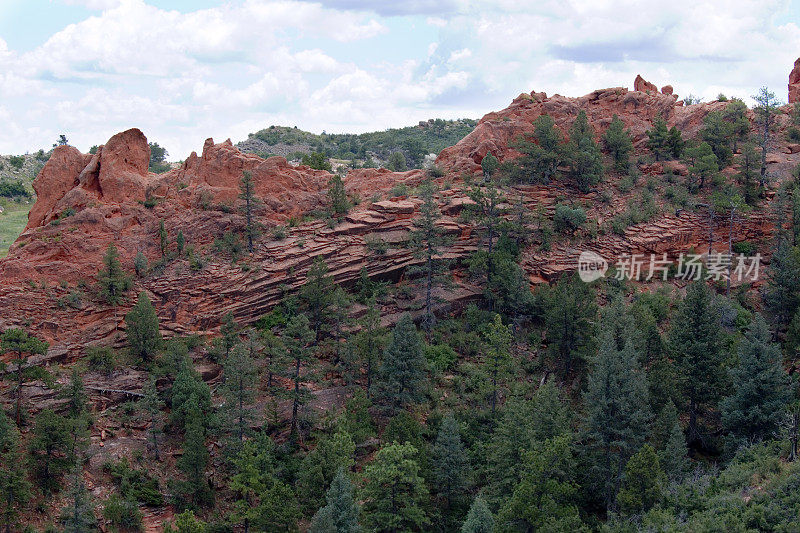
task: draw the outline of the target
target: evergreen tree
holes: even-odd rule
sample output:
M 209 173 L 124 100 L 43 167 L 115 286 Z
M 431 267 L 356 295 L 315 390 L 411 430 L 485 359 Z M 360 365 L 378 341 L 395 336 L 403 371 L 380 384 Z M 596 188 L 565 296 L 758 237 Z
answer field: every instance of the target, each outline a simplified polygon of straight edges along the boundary
M 258 235 L 258 225 L 254 218 L 254 210 L 259 202 L 255 195 L 255 184 L 251 171 L 243 171 L 243 175 L 239 185 L 240 193 L 238 197 L 244 201 L 242 212 L 245 217 L 245 234 L 248 246 L 248 252 L 254 253 L 254 241 Z
M 558 168 L 566 161 L 568 156 L 566 147 L 563 143 L 563 136 L 551 116 L 544 114 L 536 118 L 534 122 L 534 133 L 531 138 L 521 139 L 512 143 L 512 147 L 524 155 L 509 165 L 502 165 L 515 181 L 531 183 L 547 184 L 558 176 Z
M 627 169 L 629 165 L 629 157 L 633 147 L 632 140 L 629 131 L 625 130 L 624 122 L 614 113 L 611 123 L 603 136 L 603 143 L 605 148 L 613 158 L 616 169 L 620 171 Z
M 126 326 L 126 333 L 131 354 L 145 362 L 153 361 L 163 341 L 159 328 L 159 320 L 155 310 L 147 294 L 143 290 L 139 295 L 137 302 L 125 318 Z
M 232 519 L 241 523 L 245 532 L 249 531 L 251 527 L 256 531 L 294 532 L 298 530 L 296 524 L 301 515 L 294 492 L 275 475 L 276 464 L 273 442 L 263 433 L 244 443 L 233 462 L 234 471 L 229 488 L 237 494 L 237 498 L 233 506 Z
M 733 154 L 731 147 L 733 136 L 733 129 L 732 124 L 724 119 L 723 111 L 712 111 L 703 118 L 703 127 L 700 132 L 701 137 L 710 147 L 722 167 L 726 166 Z
M 658 456 L 651 445 L 645 444 L 638 452 L 629 459 L 625 467 L 623 483 L 618 495 L 619 508 L 626 514 L 636 514 L 646 512 L 660 501 L 666 480 L 665 475 L 661 468 Z
M 488 152 L 481 161 L 481 165 L 485 182 L 490 180 L 499 167 L 499 162 L 497 158 L 490 152 Z
M 365 382 L 364 389 L 368 398 L 372 395 L 373 377 L 381 359 L 381 355 L 385 347 L 386 331 L 380 324 L 380 313 L 376 307 L 374 299 L 371 299 L 368 304 L 368 308 L 361 322 L 361 331 L 355 336 L 355 351 L 359 364 L 359 370 L 363 370 Z
M 410 444 L 401 444 L 395 443 L 383 447 L 378 451 L 373 462 L 367 465 L 364 470 L 366 481 L 361 497 L 363 501 L 363 517 L 366 528 L 377 533 L 399 533 L 407 531 L 422 531 L 429 522 L 423 507 L 429 495 L 423 479 L 419 474 L 420 467 L 415 459 L 419 451 Z
M 119 255 L 116 247 L 113 243 L 109 243 L 107 250 L 103 258 L 103 266 L 98 274 L 99 297 L 108 304 L 114 306 L 119 304 L 125 292 L 131 288 L 132 282 L 130 278 L 123 270 L 119 259 Z
M 177 466 L 184 476 L 184 480 L 178 483 L 178 490 L 181 496 L 189 503 L 196 505 L 205 505 L 213 502 L 213 492 L 206 478 L 205 472 L 210 458 L 205 442 L 206 432 L 202 419 L 203 415 L 197 397 L 191 396 L 184 407 L 186 412 L 183 453 L 177 462 Z
M 495 521 L 493 516 L 483 497 L 477 496 L 473 502 L 460 531 L 462 533 L 494 533 Z
M 297 482 L 298 494 L 305 509 L 309 513 L 319 508 L 323 500 L 325 488 L 333 482 L 337 472 L 341 469 L 349 471 L 354 464 L 355 444 L 351 436 L 342 429 L 333 434 L 320 439 L 316 447 L 303 458 Z
M 759 137 L 759 142 L 761 150 L 761 165 L 759 186 L 763 190 L 767 182 L 766 156 L 772 142 L 771 136 L 780 103 L 776 98 L 774 93 L 769 91 L 767 87 L 761 87 L 758 94 L 751 97 L 758 103 L 753 109 L 760 132 Z
M 481 186 L 471 186 L 469 196 L 474 203 L 466 207 L 465 215 L 474 225 L 479 235 L 479 249 L 470 260 L 470 271 L 475 272 L 483 271 L 487 286 L 490 282 L 493 274 L 495 257 L 494 248 L 503 223 L 506 210 L 503 205 L 507 199 L 497 187 L 493 180 Z
M 423 344 L 409 313 L 404 313 L 392 332 L 390 342 L 385 350 L 379 374 L 380 378 L 377 394 L 379 402 L 389 414 L 396 414 L 410 405 L 421 402 L 426 384 L 426 370 L 427 362 L 424 355 Z
M 285 344 L 292 363 L 291 377 L 293 384 L 292 401 L 291 433 L 294 439 L 298 434 L 298 415 L 300 407 L 307 402 L 309 394 L 301 379 L 310 377 L 310 371 L 308 367 L 313 361 L 313 354 L 309 348 L 309 344 L 314 340 L 314 334 L 309 327 L 309 320 L 304 314 L 294 316 L 290 319 L 284 332 Z M 305 377 L 300 370 L 305 366 Z
M 772 437 L 777 431 L 790 397 L 788 378 L 781 365 L 781 352 L 779 346 L 771 342 L 771 334 L 765 320 L 757 313 L 744 339 L 740 343 L 738 351 L 739 360 L 737 366 L 731 370 L 731 381 L 735 384 L 730 395 L 724 398 L 720 405 L 723 427 L 735 436 L 750 442 L 757 442 Z
M 657 161 L 668 158 L 671 152 L 669 147 L 669 143 L 668 139 L 669 133 L 666 122 L 661 115 L 655 117 L 652 129 L 645 131 L 648 136 L 647 146 L 655 156 Z
M 760 193 L 756 184 L 758 173 L 759 164 L 758 159 L 759 155 L 754 144 L 748 142 L 741 145 L 741 154 L 737 159 L 739 172 L 736 177 L 739 184 L 742 189 L 742 195 L 748 205 L 753 206 L 757 203 Z
M 684 400 L 688 403 L 689 423 L 687 430 L 687 439 L 690 445 L 701 438 L 699 420 L 705 408 L 716 405 L 719 398 L 724 380 L 719 321 L 718 313 L 712 305 L 710 292 L 704 282 L 698 280 L 687 287 L 685 298 L 681 301 L 672 320 L 673 325 L 669 335 L 669 344 L 677 371 L 679 388 Z
M 775 250 L 772 256 L 763 295 L 764 304 L 774 318 L 778 328 L 786 327 L 800 308 L 800 250 L 791 246 L 785 238 L 778 237 Z
M 491 409 L 493 418 L 496 410 L 500 385 L 508 372 L 511 361 L 510 349 L 512 340 L 512 334 L 509 328 L 503 324 L 500 316 L 495 313 L 493 321 L 486 329 L 484 335 L 485 342 L 484 363 L 490 383 Z
M 348 478 L 344 468 L 339 468 L 326 494 L 326 505 L 318 510 L 312 519 L 308 533 L 359 533 L 363 531 L 358 522 L 360 508 L 354 497 L 352 484 Z
M 573 530 L 575 525 L 580 526 L 580 519 L 576 503 L 577 499 L 578 487 L 574 478 L 576 470 L 575 460 L 572 451 L 571 434 L 565 434 L 540 443 L 525 454 L 521 480 L 515 487 L 512 495 L 501 508 L 497 516 L 498 530 L 502 532 L 533 531 L 547 530 L 554 531 L 564 531 Z
M 541 386 L 530 400 L 512 397 L 503 406 L 499 422 L 493 433 L 488 452 L 489 491 L 492 503 L 499 503 L 510 495 L 516 485 L 520 482 L 522 467 L 524 463 L 524 450 L 533 448 L 543 441 L 562 435 L 570 429 L 570 415 L 568 405 L 562 398 L 558 389 L 551 381 Z
M 207 429 L 212 425 L 211 412 L 211 394 L 210 389 L 193 367 L 191 361 L 186 358 L 182 362 L 170 392 L 170 423 L 177 428 L 182 428 L 186 425 L 192 398 L 196 401 L 202 415 L 203 426 Z
M 166 257 L 168 253 L 168 236 L 167 232 L 165 228 L 165 224 L 163 218 L 159 222 L 159 228 L 158 232 L 159 236 L 159 242 L 162 258 Z
M 21 440 L 19 432 L 12 421 L 0 409 L 0 519 L 6 533 L 10 533 L 17 523 L 18 519 L 31 497 L 31 485 L 28 480 L 22 453 L 20 449 Z
M 589 376 L 584 401 L 586 408 L 586 434 L 590 448 L 597 455 L 592 465 L 594 482 L 603 496 L 607 509 L 614 509 L 616 505 L 616 495 L 621 484 L 625 464 L 644 442 L 651 417 L 646 377 L 640 365 L 631 332 L 627 333 L 622 339 L 616 338 L 612 327 L 604 327 L 600 336 L 600 347 Z
M 723 117 L 730 125 L 730 130 L 732 145 L 732 152 L 738 152 L 739 142 L 746 140 L 750 133 L 751 124 L 747 116 L 748 109 L 746 104 L 741 99 L 733 98 L 723 111 Z
M 239 326 L 234 317 L 232 312 L 228 312 L 222 318 L 220 329 L 220 337 L 215 340 L 213 346 L 213 352 L 217 360 L 223 362 L 227 360 L 233 347 L 240 341 L 239 336 Z
M 239 447 L 250 430 L 250 424 L 253 418 L 253 411 L 250 405 L 255 397 L 258 375 L 250 349 L 255 349 L 252 343 L 255 342 L 255 333 L 252 332 L 247 341 L 234 347 L 223 364 L 223 371 L 225 378 L 222 388 L 222 393 L 224 400 L 223 419 L 228 426 L 228 430 L 236 443 L 233 447 Z
M 330 215 L 340 220 L 346 214 L 350 208 L 350 203 L 349 203 L 342 178 L 338 174 L 334 174 L 329 181 L 328 184 L 329 189 L 327 194 L 328 198 Z
M 687 151 L 687 155 L 693 162 L 689 169 L 690 176 L 692 180 L 691 187 L 693 190 L 702 189 L 706 180 L 711 180 L 719 171 L 718 160 L 711 147 L 707 142 L 703 142 Z
M 328 268 L 324 260 L 320 257 L 316 257 L 308 273 L 306 283 L 299 289 L 299 295 L 309 323 L 315 335 L 314 340 L 318 342 L 323 332 L 329 323 L 330 319 L 330 305 L 335 287 L 332 277 L 328 275 Z
M 660 464 L 669 481 L 680 482 L 688 472 L 690 466 L 688 458 L 688 450 L 679 419 L 678 412 L 672 400 L 668 400 L 662 409 L 654 423 L 653 442 L 656 446 Z
M 469 487 L 470 466 L 466 451 L 462 443 L 458 424 L 452 414 L 448 414 L 442 421 L 432 452 L 434 485 L 437 493 L 445 502 L 444 509 L 446 513 L 459 509 L 464 495 Z
M 148 434 L 148 444 L 152 449 L 156 460 L 160 462 L 159 443 L 159 437 L 163 432 L 163 420 L 162 411 L 164 404 L 159 395 L 155 379 L 151 378 L 143 388 L 143 392 L 144 396 L 141 400 L 141 408 L 149 421 Z
M 21 423 L 22 405 L 21 407 L 22 386 L 27 374 L 30 374 L 24 366 L 27 361 L 29 355 L 46 354 L 49 344 L 19 328 L 11 328 L 4 331 L 0 337 L 0 353 L 13 355 L 9 361 L 15 365 L 15 417 L 18 427 Z
M 62 509 L 61 517 L 64 533 L 84 533 L 95 530 L 96 526 L 96 519 L 94 513 L 94 506 L 91 500 L 91 496 L 84 483 L 83 474 L 82 460 L 77 460 L 70 476 L 69 498 L 70 502 Z
M 77 368 L 73 368 L 70 375 L 70 379 L 66 386 L 59 392 L 59 397 L 66 400 L 67 418 L 76 419 L 88 416 L 87 405 L 87 396 L 82 377 Z
M 347 340 L 350 321 L 350 312 L 352 304 L 352 299 L 346 290 L 337 285 L 334 289 L 331 295 L 329 307 L 329 325 L 330 343 L 333 351 L 332 358 L 332 362 L 334 366 L 339 366 L 343 363 L 342 348 Z
M 570 156 L 569 158 L 570 176 L 575 182 L 580 191 L 587 192 L 590 187 L 600 182 L 603 174 L 602 155 L 599 147 L 595 141 L 593 131 L 588 122 L 585 111 L 581 110 L 572 125 L 569 134 L 570 138 L 568 150 Z
M 146 257 L 142 251 L 138 251 L 136 255 L 134 261 L 134 269 L 138 277 L 143 277 L 147 273 L 148 267 L 148 262 Z
M 176 238 L 176 244 L 178 256 L 183 256 L 185 245 L 185 237 L 182 231 L 179 231 Z
M 425 313 L 422 323 L 425 330 L 429 331 L 435 323 L 433 308 L 434 299 L 433 294 L 433 288 L 447 283 L 448 261 L 443 258 L 441 247 L 446 246 L 450 241 L 442 228 L 436 225 L 440 217 L 440 212 L 434 196 L 436 190 L 433 181 L 428 179 L 421 185 L 419 194 L 424 203 L 420 207 L 420 216 L 413 221 L 413 228 L 409 236 L 409 245 L 416 260 L 422 261 L 422 265 L 412 268 L 410 274 L 422 273 L 425 280 L 425 296 L 424 305 Z
M 676 126 L 672 126 L 669 130 L 667 135 L 666 146 L 669 154 L 676 159 L 680 158 L 682 154 L 686 144 L 682 137 L 681 133 Z
M 592 347 L 592 331 L 597 312 L 595 297 L 589 285 L 579 280 L 577 275 L 565 276 L 559 279 L 555 286 L 546 296 L 545 321 L 548 344 L 547 348 L 550 361 L 557 369 L 559 375 L 564 379 L 569 376 L 574 367 L 581 367 Z
M 74 460 L 70 453 L 73 447 L 72 425 L 69 420 L 55 413 L 51 410 L 45 409 L 39 413 L 35 421 L 33 436 L 29 444 L 29 449 L 32 473 L 45 493 L 52 493 L 60 487 L 61 476 L 67 471 Z

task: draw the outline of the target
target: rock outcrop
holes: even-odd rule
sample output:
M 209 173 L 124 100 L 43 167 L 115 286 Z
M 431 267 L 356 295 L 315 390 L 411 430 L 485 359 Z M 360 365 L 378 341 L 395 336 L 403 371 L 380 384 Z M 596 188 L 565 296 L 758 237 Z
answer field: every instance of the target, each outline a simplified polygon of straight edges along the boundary
M 789 76 L 788 91 L 788 103 L 792 104 L 793 103 L 800 102 L 800 57 L 794 62 L 794 67 Z
M 637 74 L 637 76 L 634 81 L 634 90 L 636 91 L 648 93 L 652 94 L 659 93 L 656 85 L 652 83 L 645 80 L 642 76 Z

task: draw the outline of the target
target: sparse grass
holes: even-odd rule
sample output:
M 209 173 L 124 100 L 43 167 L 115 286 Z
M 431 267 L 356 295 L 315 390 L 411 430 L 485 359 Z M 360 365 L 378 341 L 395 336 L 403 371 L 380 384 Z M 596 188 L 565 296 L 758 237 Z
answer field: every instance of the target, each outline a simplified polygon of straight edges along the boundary
M 0 258 L 5 257 L 11 244 L 15 241 L 27 224 L 27 215 L 33 204 L 33 203 L 18 202 L 2 199 L 0 205 L 4 210 L 0 215 Z

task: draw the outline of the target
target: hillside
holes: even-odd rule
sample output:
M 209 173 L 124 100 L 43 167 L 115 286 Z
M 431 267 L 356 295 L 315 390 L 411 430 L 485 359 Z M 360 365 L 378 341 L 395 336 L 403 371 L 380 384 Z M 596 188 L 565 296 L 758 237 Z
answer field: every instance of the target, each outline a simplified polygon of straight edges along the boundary
M 782 106 L 765 90 L 763 105 L 752 110 L 736 99 L 685 105 L 668 85 L 660 91 L 639 76 L 633 88 L 613 87 L 572 98 L 531 91 L 475 122 L 439 122 L 362 136 L 316 136 L 286 127 L 262 130 L 240 145 L 208 139 L 179 166 L 151 173 L 151 145 L 139 128 L 120 132 L 90 154 L 59 145 L 33 183 L 36 199 L 25 228 L 0 264 L 0 403 L 0 474 L 16 498 L 0 500 L 0 514 L 12 530 L 60 528 L 80 522 L 84 530 L 182 531 L 329 531 L 334 523 L 368 531 L 791 531 L 797 529 L 799 393 L 792 377 L 800 366 L 800 142 L 800 104 Z M 410 160 L 463 130 L 438 153 L 434 168 L 396 172 L 381 168 L 351 168 L 344 177 L 264 153 L 264 149 L 321 151 L 332 157 L 407 150 Z M 718 263 L 729 251 L 739 254 L 729 270 Z M 687 274 L 687 258 L 694 260 L 696 279 Z
M 386 164 L 392 153 L 402 152 L 408 168 L 420 168 L 427 154 L 437 154 L 443 149 L 456 143 L 469 133 L 477 122 L 469 119 L 451 121 L 439 119 L 431 119 L 414 126 L 388 129 L 384 131 L 359 134 L 315 134 L 294 128 L 279 126 L 273 126 L 248 135 L 248 139 L 237 144 L 241 150 L 262 156 L 277 155 L 292 159 L 297 153 L 319 152 L 330 158 L 350 161 L 355 160 L 362 164 L 377 166 Z
M 17 238 L 27 223 L 27 214 L 33 204 L 34 199 L 32 185 L 33 180 L 47 161 L 49 154 L 40 151 L 34 154 L 28 154 L 16 156 L 0 156 L 0 257 L 5 256 L 9 247 Z

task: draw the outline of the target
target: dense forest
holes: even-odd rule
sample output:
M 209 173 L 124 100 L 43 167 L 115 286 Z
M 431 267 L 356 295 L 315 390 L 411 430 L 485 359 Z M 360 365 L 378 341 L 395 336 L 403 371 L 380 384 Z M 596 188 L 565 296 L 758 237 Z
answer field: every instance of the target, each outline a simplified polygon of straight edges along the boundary
M 752 135 L 745 103 L 732 99 L 723 111 L 708 113 L 698 137 L 690 140 L 658 118 L 639 151 L 616 115 L 597 141 L 582 110 L 565 133 L 546 114 L 537 119 L 533 135 L 514 141 L 520 157 L 500 162 L 492 153 L 483 158 L 481 176 L 463 176 L 470 200 L 460 216 L 478 232 L 478 248 L 464 261 L 450 261 L 444 252 L 453 238 L 441 226 L 440 195 L 451 185 L 432 172 L 409 194 L 421 202 L 404 243 L 418 262 L 399 279 L 372 279 L 365 272 L 355 285 L 337 285 L 324 260 L 318 258 L 298 291 L 287 289 L 279 305 L 247 327 L 226 314 L 217 338 L 162 336 L 155 301 L 131 291 L 133 280 L 155 275 L 172 263 L 187 262 L 187 276 L 202 272 L 203 260 L 182 235 L 161 224 L 158 237 L 162 259 L 153 265 L 140 252 L 132 268 L 123 264 L 113 243 L 108 245 L 101 270 L 86 293 L 110 309 L 127 297 L 137 302 L 125 318 L 125 346 L 94 346 L 75 364 L 59 369 L 21 364 L 48 346 L 23 328 L 9 328 L 0 335 L 0 352 L 11 358 L 2 375 L 9 382 L 6 414 L 0 411 L 0 521 L 7 531 L 24 530 L 32 515 L 48 531 L 95 531 L 99 521 L 116 532 L 142 530 L 144 510 L 170 503 L 176 519 L 165 531 L 455 532 L 799 531 L 800 469 L 797 457 L 800 428 L 800 393 L 795 372 L 800 344 L 800 168 L 771 182 L 766 177 L 766 151 L 775 138 L 774 121 L 779 109 L 772 93 L 760 92 Z M 771 256 L 762 283 L 727 285 L 702 264 L 696 280 L 658 278 L 637 280 L 614 271 L 589 284 L 572 272 L 532 287 L 521 265 L 526 250 L 546 250 L 559 241 L 621 232 L 662 210 L 714 208 L 723 218 L 764 209 L 768 191 L 775 230 L 769 242 L 738 242 L 737 251 Z M 95 413 L 87 401 L 86 372 L 113 373 L 130 367 L 147 375 L 146 386 L 112 411 L 117 433 L 142 437 L 134 453 L 102 465 L 115 490 L 109 494 L 93 493 L 84 474 Z M 258 240 L 284 237 L 259 231 L 251 174 L 244 172 L 238 206 L 241 224 L 216 243 L 213 253 L 242 266 Z M 266 142 L 303 142 L 333 157 L 356 158 L 389 142 L 379 134 L 287 138 L 292 130 L 280 128 L 254 134 Z M 567 198 L 612 182 L 613 191 L 638 194 L 627 211 L 601 223 L 588 220 L 585 208 Z M 28 382 L 53 383 L 57 371 L 70 373 L 57 402 L 28 420 L 21 392 Z M 556 183 L 567 192 L 550 215 L 516 201 L 520 187 Z M 335 226 L 355 207 L 339 176 L 330 178 L 326 217 Z M 662 161 L 683 162 L 686 175 L 669 172 L 669 193 L 641 180 L 640 167 Z M 459 308 L 442 311 L 441 298 L 457 281 L 477 287 L 477 297 Z M 443 121 L 426 141 L 394 129 L 392 135 L 420 143 L 406 155 L 411 162 L 445 140 Z M 220 365 L 222 378 L 209 385 L 198 368 Z M 344 408 L 318 402 L 322 390 L 342 395 Z M 373 261 L 380 261 L 387 244 L 375 243 Z M 800 126 L 799 104 L 787 136 Z

